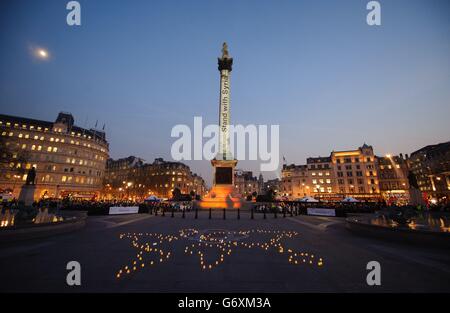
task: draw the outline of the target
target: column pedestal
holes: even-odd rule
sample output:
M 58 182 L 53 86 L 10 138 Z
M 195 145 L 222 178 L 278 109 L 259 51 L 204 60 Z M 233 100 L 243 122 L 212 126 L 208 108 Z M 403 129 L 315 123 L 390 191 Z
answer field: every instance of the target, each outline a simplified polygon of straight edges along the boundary
M 18 200 L 20 201 L 18 202 L 23 202 L 25 206 L 30 206 L 33 204 L 34 200 L 34 195 L 36 188 L 36 186 L 34 185 L 23 185 L 21 188 L 21 189 Z
M 206 209 L 212 208 L 213 209 L 230 209 L 234 208 L 236 209 L 241 207 L 241 199 L 235 196 L 234 191 L 234 170 L 238 160 L 219 160 L 215 159 L 211 161 L 214 171 L 213 182 L 213 186 L 210 192 L 200 203 L 200 207 Z

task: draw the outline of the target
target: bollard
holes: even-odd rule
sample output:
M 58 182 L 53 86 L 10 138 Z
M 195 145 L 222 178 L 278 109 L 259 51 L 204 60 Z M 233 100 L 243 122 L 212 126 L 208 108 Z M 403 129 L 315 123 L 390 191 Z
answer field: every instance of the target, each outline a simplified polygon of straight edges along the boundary
M 198 219 L 198 207 L 196 207 L 195 210 L 195 219 Z
M 237 217 L 238 221 L 240 218 L 240 209 L 238 206 Z
M 251 212 L 251 219 L 254 219 L 254 209 L 252 205 Z
M 226 217 L 226 212 L 224 207 L 223 212 L 223 218 L 225 221 Z
M 283 207 L 283 218 L 286 218 L 286 209 L 287 208 Z
M 165 217 L 165 209 L 166 208 L 162 207 L 162 217 Z
M 290 208 L 290 216 L 293 217 L 293 208 Z
M 182 212 L 183 210 L 182 217 L 183 218 L 185 218 L 185 210 L 183 207 L 183 209 Z
M 275 208 L 274 213 L 274 217 L 276 220 L 277 216 L 277 208 Z
M 209 219 L 213 218 L 212 217 L 212 210 L 213 209 L 209 208 Z
M 263 214 L 264 212 L 263 217 L 265 220 L 266 218 L 266 209 L 264 206 Z
M 298 216 L 298 207 L 296 207 L 295 210 L 295 215 Z

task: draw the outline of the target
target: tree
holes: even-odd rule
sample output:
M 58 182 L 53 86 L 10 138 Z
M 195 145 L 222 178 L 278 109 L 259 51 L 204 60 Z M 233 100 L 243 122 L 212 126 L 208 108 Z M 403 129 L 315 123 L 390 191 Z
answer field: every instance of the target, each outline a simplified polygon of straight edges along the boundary
M 0 169 L 2 173 L 10 172 L 14 175 L 24 176 L 22 175 L 26 173 L 26 165 L 29 159 L 29 154 L 25 150 L 8 145 L 6 140 L 4 137 L 0 137 Z
M 416 177 L 414 173 L 410 171 L 408 175 L 408 179 L 409 183 L 410 186 L 416 189 L 420 189 L 419 188 Z
M 266 193 L 266 197 L 268 201 L 273 201 L 275 199 L 276 193 L 272 188 L 271 188 L 267 190 Z
M 181 197 L 181 192 L 179 188 L 174 188 L 172 192 L 172 198 L 173 200 L 178 201 Z

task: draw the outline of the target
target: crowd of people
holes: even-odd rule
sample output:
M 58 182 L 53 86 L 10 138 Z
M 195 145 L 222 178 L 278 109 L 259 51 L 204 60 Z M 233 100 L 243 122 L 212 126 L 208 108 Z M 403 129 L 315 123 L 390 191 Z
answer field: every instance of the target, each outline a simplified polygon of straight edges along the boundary
M 139 202 L 123 200 L 92 200 L 72 199 L 66 198 L 64 199 L 43 199 L 37 202 L 34 202 L 31 208 L 27 208 L 27 212 L 34 209 L 36 211 L 39 209 L 46 208 L 51 212 L 62 210 L 86 211 L 90 215 L 108 215 L 110 207 L 115 206 L 139 206 L 139 213 L 144 213 L 181 212 L 187 212 L 191 211 L 195 208 L 194 201 L 149 201 Z M 320 208 L 330 208 L 348 213 L 372 213 L 376 211 L 389 209 L 394 210 L 400 208 L 394 205 L 389 206 L 384 203 L 370 202 L 340 203 L 342 202 L 328 202 L 310 203 L 291 201 L 276 201 L 272 202 L 248 202 L 247 208 L 252 208 L 254 213 L 265 213 L 306 214 L 307 208 L 311 207 Z M 432 205 L 430 206 L 402 206 L 401 208 L 419 211 L 444 212 L 450 212 L 450 205 Z M 2 215 L 7 211 L 13 212 L 24 210 L 23 205 L 15 199 L 10 201 L 0 203 Z
M 193 201 L 181 201 L 183 202 L 175 201 L 167 201 L 159 202 L 155 201 L 153 202 L 145 202 L 140 204 L 140 212 L 142 208 L 143 212 L 154 214 L 162 214 L 166 212 L 187 212 L 192 211 L 193 207 Z
M 371 213 L 381 208 L 381 206 L 377 203 L 364 202 L 358 203 L 341 203 L 337 202 L 309 203 L 305 202 L 285 201 L 281 201 L 277 202 L 257 203 L 254 207 L 255 212 L 262 213 L 260 212 L 272 213 L 276 212 L 281 213 L 287 212 L 286 213 L 290 214 L 291 212 L 301 214 L 306 214 L 308 208 L 317 208 L 334 209 L 337 211 L 343 211 L 349 213 Z

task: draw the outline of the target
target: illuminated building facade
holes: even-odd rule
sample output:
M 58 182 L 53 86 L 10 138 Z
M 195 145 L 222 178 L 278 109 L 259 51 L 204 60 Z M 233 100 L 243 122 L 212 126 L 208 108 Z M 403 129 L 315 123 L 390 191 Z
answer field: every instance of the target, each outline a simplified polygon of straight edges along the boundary
M 79 198 L 91 199 L 99 196 L 102 187 L 102 183 L 109 151 L 109 146 L 104 132 L 94 129 L 85 129 L 74 125 L 74 117 L 69 113 L 60 112 L 54 122 L 4 115 L 0 115 L 1 166 L 0 181 L 0 189 L 12 192 L 17 199 L 22 186 L 26 181 L 28 170 L 33 167 L 36 169 L 36 190 L 34 195 L 35 201 L 44 198 L 60 198 L 68 196 Z
M 333 151 L 331 154 L 331 159 L 332 165 L 336 179 L 336 192 L 339 194 L 356 198 L 360 200 L 380 200 L 380 194 L 378 177 L 376 165 L 376 158 L 372 146 L 365 144 L 363 146 L 358 148 L 358 149 L 346 151 Z
M 253 176 L 253 172 L 236 169 L 234 175 L 235 193 L 243 197 L 251 196 L 253 193 L 259 194 L 258 195 L 262 193 L 261 175 L 259 179 L 257 177 Z
M 281 174 L 280 189 L 279 195 L 283 198 L 291 199 L 295 199 L 310 195 L 310 188 L 308 176 L 308 169 L 307 165 L 293 165 L 295 164 L 288 165 L 284 164 L 282 170 Z
M 339 200 L 345 197 L 353 197 L 360 200 L 380 200 L 380 195 L 379 184 L 376 165 L 376 159 L 372 147 L 365 144 L 356 150 L 338 151 L 333 151 L 329 157 L 308 157 L 306 165 L 283 165 L 282 178 L 280 182 L 280 195 L 289 199 L 294 200 L 306 196 L 312 196 L 318 199 L 327 200 Z
M 448 203 L 450 195 L 450 142 L 427 146 L 412 153 L 411 154 L 408 160 L 410 171 L 415 175 L 419 188 L 423 194 L 423 197 L 433 203 Z
M 172 193 L 175 188 L 178 188 L 182 194 L 189 194 L 193 193 L 202 197 L 206 191 L 204 179 L 198 175 L 191 172 L 189 166 L 179 162 L 171 162 L 165 161 L 161 158 L 157 158 L 152 164 L 145 163 L 142 159 L 131 156 L 131 157 L 115 160 L 108 160 L 104 184 L 104 197 L 110 199 L 125 199 L 142 200 L 151 195 L 154 195 L 160 198 L 172 198 Z
M 310 192 L 306 195 L 310 195 L 319 199 L 329 198 L 335 196 L 336 191 L 335 184 L 334 173 L 332 161 L 331 157 L 311 157 L 307 159 L 308 178 L 306 187 L 306 190 Z
M 401 153 L 399 156 L 394 156 L 388 155 L 384 157 L 376 157 L 377 161 L 376 163 L 379 181 L 380 194 L 387 204 L 405 205 L 410 202 L 410 187 L 408 178 L 409 170 L 407 160 L 407 154 L 405 159 Z

